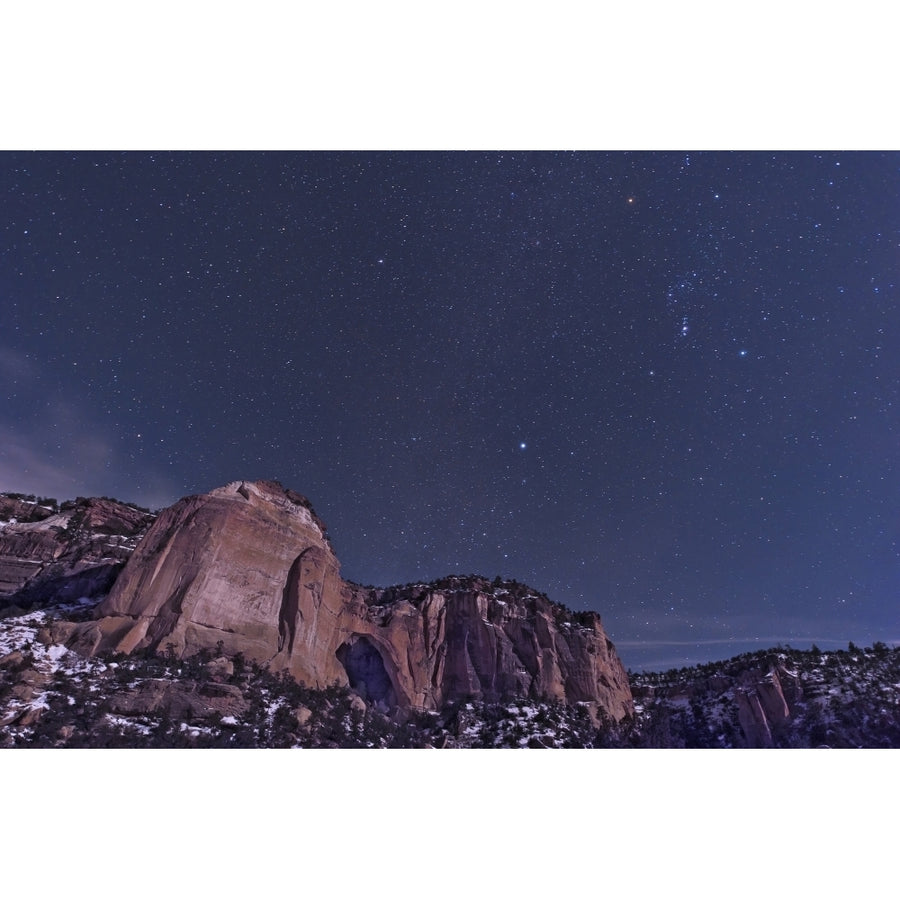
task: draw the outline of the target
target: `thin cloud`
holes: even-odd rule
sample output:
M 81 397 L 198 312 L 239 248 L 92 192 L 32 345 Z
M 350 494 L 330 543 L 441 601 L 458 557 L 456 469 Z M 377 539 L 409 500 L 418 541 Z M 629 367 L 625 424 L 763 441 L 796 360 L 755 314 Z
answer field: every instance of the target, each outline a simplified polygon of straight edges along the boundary
M 81 495 L 113 495 L 154 507 L 166 505 L 178 497 L 178 487 L 170 478 L 152 469 L 140 468 L 140 482 L 128 482 L 129 467 L 125 463 L 114 432 L 100 422 L 97 413 L 72 391 L 47 384 L 34 360 L 0 345 L 0 395 L 11 399 L 0 410 L 0 489 L 66 499 Z M 13 397 L 18 413 L 10 412 Z
M 615 641 L 616 648 L 633 649 L 670 648 L 683 647 L 744 645 L 756 642 L 765 647 L 773 647 L 777 645 L 802 646 L 809 644 L 834 644 L 846 646 L 849 639 L 830 637 L 812 637 L 793 635 L 783 636 L 750 636 L 721 639 L 675 640 L 650 640 L 646 641 L 634 640 Z
M 35 363 L 26 355 L 7 347 L 0 346 L 0 383 L 12 386 L 16 385 L 21 380 L 27 384 L 36 382 L 38 371 Z

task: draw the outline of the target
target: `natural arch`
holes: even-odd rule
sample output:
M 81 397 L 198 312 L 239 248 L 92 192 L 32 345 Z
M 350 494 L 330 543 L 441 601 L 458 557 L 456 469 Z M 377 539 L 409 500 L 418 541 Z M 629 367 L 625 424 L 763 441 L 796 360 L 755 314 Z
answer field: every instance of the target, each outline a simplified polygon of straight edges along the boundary
M 365 700 L 388 707 L 397 706 L 397 697 L 382 656 L 376 645 L 364 636 L 354 636 L 337 650 L 337 657 L 346 671 L 351 688 Z

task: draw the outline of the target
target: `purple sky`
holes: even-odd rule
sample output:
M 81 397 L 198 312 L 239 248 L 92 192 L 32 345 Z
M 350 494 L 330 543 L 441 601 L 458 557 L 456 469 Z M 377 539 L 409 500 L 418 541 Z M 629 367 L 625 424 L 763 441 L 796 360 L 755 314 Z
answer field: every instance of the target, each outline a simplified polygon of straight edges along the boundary
M 825 647 L 898 640 L 898 310 L 900 153 L 864 153 L 36 153 L 0 153 L 0 488 L 63 497 L 102 493 L 156 507 L 239 478 L 275 478 L 308 496 L 327 523 L 346 578 L 384 585 L 470 572 L 518 578 L 574 609 L 597 608 L 626 665 L 660 667 L 718 658 L 777 643 Z

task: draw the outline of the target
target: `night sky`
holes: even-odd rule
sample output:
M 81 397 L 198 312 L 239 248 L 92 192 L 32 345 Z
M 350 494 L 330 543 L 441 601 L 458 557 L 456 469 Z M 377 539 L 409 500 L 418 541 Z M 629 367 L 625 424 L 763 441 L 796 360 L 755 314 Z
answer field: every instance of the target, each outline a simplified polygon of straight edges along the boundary
M 346 578 L 379 586 L 473 572 L 517 578 L 574 609 L 597 609 L 626 666 L 657 668 L 725 657 L 782 642 L 798 647 L 898 641 L 899 530 L 900 153 L 721 152 L 65 153 L 0 153 L 0 489 L 54 496 L 107 495 L 157 508 L 237 479 L 273 478 L 308 496 L 326 523 Z

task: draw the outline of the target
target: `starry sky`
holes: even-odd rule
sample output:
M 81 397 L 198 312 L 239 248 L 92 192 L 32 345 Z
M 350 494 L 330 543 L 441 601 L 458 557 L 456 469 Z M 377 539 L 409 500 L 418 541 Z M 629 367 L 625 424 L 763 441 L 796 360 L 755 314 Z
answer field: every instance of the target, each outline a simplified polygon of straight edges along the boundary
M 576 610 L 596 608 L 627 667 L 658 668 L 722 658 L 775 644 L 828 647 L 898 640 L 898 535 L 900 152 L 290 152 L 76 153 L 0 152 L 0 488 L 65 498 L 99 493 L 157 508 L 237 479 L 273 478 L 308 496 L 328 526 L 345 578 L 381 586 L 468 572 L 517 578 Z

